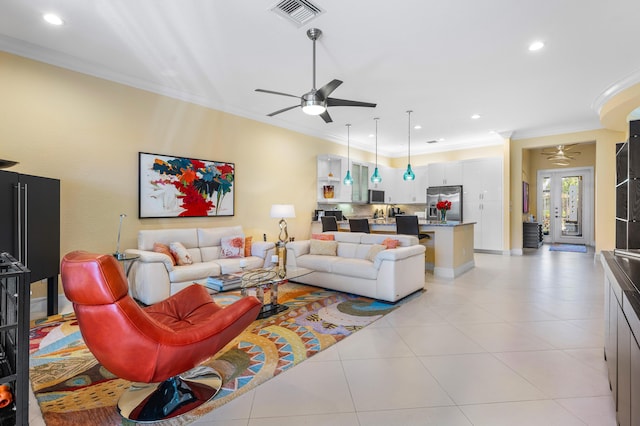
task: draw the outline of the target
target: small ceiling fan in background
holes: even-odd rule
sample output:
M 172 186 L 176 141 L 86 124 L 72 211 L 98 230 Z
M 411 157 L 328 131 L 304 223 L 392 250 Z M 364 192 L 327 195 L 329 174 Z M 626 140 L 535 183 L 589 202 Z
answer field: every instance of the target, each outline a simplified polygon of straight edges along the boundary
M 582 153 L 574 150 L 579 144 L 570 144 L 568 145 L 558 145 L 555 147 L 544 148 L 541 153 L 541 155 L 546 156 L 549 161 L 556 165 L 565 166 L 569 165 L 571 160 L 575 160 L 575 156 L 579 155 Z
M 299 96 L 289 94 L 275 91 L 260 89 L 255 89 L 255 91 L 260 92 L 284 96 L 292 97 L 300 99 L 300 104 L 288 107 L 269 114 L 267 116 L 273 116 L 290 110 L 300 106 L 305 113 L 311 115 L 320 115 L 326 123 L 333 122 L 327 110 L 328 107 L 341 106 L 366 107 L 374 108 L 377 104 L 364 102 L 331 98 L 328 96 L 344 82 L 335 79 L 318 89 L 316 89 L 316 40 L 322 35 L 322 31 L 316 28 L 312 28 L 307 31 L 307 35 L 313 42 L 313 78 L 311 91 Z

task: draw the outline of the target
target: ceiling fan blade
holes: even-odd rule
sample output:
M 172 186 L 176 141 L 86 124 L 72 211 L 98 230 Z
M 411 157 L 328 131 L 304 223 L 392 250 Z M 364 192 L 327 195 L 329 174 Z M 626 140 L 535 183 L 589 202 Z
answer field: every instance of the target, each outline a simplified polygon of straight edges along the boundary
M 575 148 L 580 144 L 576 143 L 574 144 L 563 145 L 564 152 L 565 151 L 569 151 Z
M 300 105 L 293 105 L 295 106 L 288 107 L 274 112 L 269 114 L 266 115 L 268 116 L 274 116 L 281 113 L 288 111 L 292 109 L 300 107 Z
M 375 108 L 377 104 L 357 101 L 347 100 L 332 98 L 327 98 L 327 106 L 345 106 L 364 107 L 368 107 Z
M 335 79 L 318 89 L 320 90 L 316 91 L 321 94 L 324 99 L 327 99 L 330 94 L 338 87 L 343 83 L 342 81 Z
M 324 123 L 328 123 L 333 122 L 333 121 L 328 112 L 328 110 L 326 110 L 319 116 L 326 122 Z
M 299 100 L 300 96 L 293 95 L 285 93 L 262 89 L 255 89 L 256 92 L 259 92 L 272 94 L 285 96 L 297 98 L 298 98 Z

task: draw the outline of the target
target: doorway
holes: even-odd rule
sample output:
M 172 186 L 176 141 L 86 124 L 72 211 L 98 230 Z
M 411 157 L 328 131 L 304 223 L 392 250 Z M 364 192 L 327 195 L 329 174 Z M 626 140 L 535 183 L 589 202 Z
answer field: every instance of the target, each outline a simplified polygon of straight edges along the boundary
M 539 170 L 537 176 L 538 187 L 537 192 L 538 219 L 542 223 L 543 241 L 547 243 L 593 244 L 591 240 L 593 225 L 593 168 L 578 168 Z

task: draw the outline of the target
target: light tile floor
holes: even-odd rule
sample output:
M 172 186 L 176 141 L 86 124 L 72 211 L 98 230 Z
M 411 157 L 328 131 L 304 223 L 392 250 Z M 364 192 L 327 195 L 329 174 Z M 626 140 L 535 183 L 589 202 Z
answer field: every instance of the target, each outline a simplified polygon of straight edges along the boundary
M 344 426 L 371 425 L 497 426 L 504 425 L 578 425 L 615 426 L 615 415 L 603 355 L 603 271 L 593 254 L 551 252 L 544 246 L 537 250 L 525 250 L 525 256 L 475 255 L 476 268 L 453 280 L 437 279 L 426 273 L 426 292 L 370 326 L 200 419 L 195 425 L 255 426 L 318 425 Z M 32 425 L 43 424 L 36 405 L 31 415 Z

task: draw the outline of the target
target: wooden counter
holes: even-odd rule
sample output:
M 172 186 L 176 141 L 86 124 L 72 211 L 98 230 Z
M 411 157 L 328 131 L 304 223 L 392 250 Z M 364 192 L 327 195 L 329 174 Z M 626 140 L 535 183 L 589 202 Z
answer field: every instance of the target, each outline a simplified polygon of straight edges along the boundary
M 449 221 L 445 223 L 422 221 L 418 223 L 420 232 L 428 234 L 433 238 L 429 240 L 421 240 L 421 244 L 425 245 L 427 249 L 425 257 L 425 269 L 433 269 L 435 276 L 446 278 L 454 278 L 475 267 L 474 256 L 474 222 L 459 222 Z M 396 234 L 396 226 L 394 222 L 388 222 L 380 220 L 370 220 L 371 233 Z M 312 222 L 311 233 L 318 233 L 322 232 L 321 222 Z M 340 231 L 349 231 L 348 221 L 339 221 L 338 226 Z

